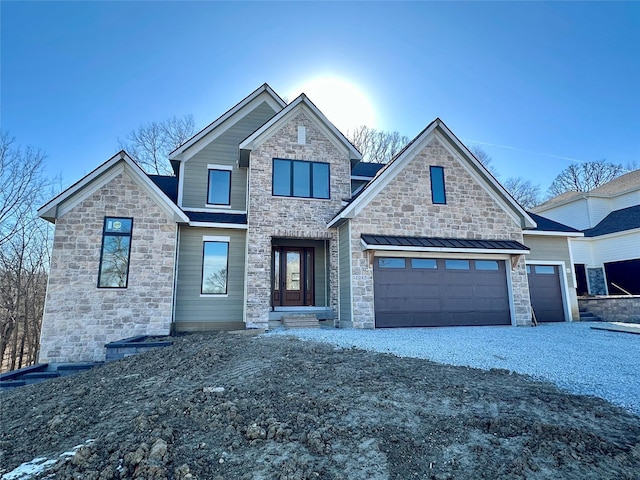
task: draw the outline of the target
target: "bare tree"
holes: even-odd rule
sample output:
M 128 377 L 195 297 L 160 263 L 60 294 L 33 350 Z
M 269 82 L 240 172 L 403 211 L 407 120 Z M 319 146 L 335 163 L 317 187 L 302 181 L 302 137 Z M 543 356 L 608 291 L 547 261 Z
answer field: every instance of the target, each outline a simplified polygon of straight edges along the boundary
M 540 186 L 531 182 L 530 180 L 526 180 L 521 177 L 511 177 L 505 181 L 503 185 L 506 190 L 516 199 L 520 205 L 526 209 L 532 208 L 541 202 Z
M 140 126 L 128 134 L 123 142 L 119 138 L 119 146 L 128 152 L 143 170 L 151 174 L 172 175 L 173 171 L 168 161 L 168 154 L 195 134 L 195 123 L 192 115 L 186 115 L 182 117 L 173 117 L 160 122 L 151 122 Z
M 0 179 L 0 229 L 2 234 L 0 244 L 0 370 L 20 368 L 36 361 L 51 249 L 51 229 L 48 223 L 38 218 L 36 212 L 37 206 L 43 202 L 43 195 L 50 193 L 49 184 L 42 172 L 44 153 L 32 148 L 19 148 L 8 134 L 0 134 L 0 158 L 1 162 Z
M 40 151 L 30 147 L 22 148 L 14 145 L 15 139 L 7 133 L 0 133 L 0 248 L 11 239 L 33 206 L 33 199 L 38 198 L 45 185 L 45 181 L 42 174 L 45 155 Z
M 409 138 L 396 131 L 381 131 L 365 126 L 361 126 L 352 131 L 347 131 L 347 137 L 355 147 L 359 150 L 363 157 L 363 162 L 380 163 L 387 163 L 409 142 Z
M 471 146 L 470 150 L 477 160 L 485 166 L 490 172 L 494 177 L 498 177 L 499 175 L 494 165 L 492 165 L 492 159 L 490 155 L 479 146 Z
M 548 192 L 550 196 L 556 196 L 568 191 L 587 192 L 625 173 L 625 168 L 620 164 L 614 164 L 603 160 L 570 165 L 557 176 L 549 188 Z

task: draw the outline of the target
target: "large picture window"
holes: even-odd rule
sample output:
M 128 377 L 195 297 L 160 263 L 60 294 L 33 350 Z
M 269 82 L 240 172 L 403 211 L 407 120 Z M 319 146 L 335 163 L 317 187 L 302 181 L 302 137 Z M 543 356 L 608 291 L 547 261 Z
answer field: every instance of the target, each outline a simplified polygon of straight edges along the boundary
M 98 279 L 98 288 L 126 288 L 128 283 L 128 278 L 133 218 L 105 217 L 103 232 L 102 245 Z
M 203 244 L 203 258 L 202 281 L 201 294 L 227 294 L 228 262 L 228 256 L 229 242 L 227 238 L 219 237 L 205 237 Z
M 231 170 L 226 168 L 223 166 L 209 166 L 208 171 L 208 180 L 207 203 L 209 205 L 230 205 L 231 175 Z
M 325 199 L 330 198 L 330 190 L 329 186 L 330 172 L 329 164 L 327 163 L 280 159 L 273 159 L 273 196 L 280 196 Z

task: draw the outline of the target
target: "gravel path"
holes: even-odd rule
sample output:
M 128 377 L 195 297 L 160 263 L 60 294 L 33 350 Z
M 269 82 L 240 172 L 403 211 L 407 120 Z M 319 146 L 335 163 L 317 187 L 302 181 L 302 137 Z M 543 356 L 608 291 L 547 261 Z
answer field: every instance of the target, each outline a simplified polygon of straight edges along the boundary
M 607 400 L 640 415 L 640 335 L 590 329 L 592 322 L 544 324 L 536 328 L 488 327 L 417 328 L 364 330 L 348 329 L 294 330 L 274 329 L 266 335 L 293 335 L 301 339 L 326 342 L 345 348 L 353 348 L 393 354 L 402 357 L 422 358 L 445 364 L 474 367 L 486 370 L 493 369 L 505 369 L 549 381 L 572 393 L 596 396 Z

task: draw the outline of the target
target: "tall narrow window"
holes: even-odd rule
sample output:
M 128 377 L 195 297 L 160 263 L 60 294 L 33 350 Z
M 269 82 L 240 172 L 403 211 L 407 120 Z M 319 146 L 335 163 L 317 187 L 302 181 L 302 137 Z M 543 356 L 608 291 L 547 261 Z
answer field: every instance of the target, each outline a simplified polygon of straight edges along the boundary
M 431 184 L 432 202 L 435 204 L 446 204 L 445 180 L 444 175 L 444 171 L 443 167 L 435 166 L 431 166 L 430 169 Z
M 208 170 L 208 181 L 207 204 L 210 205 L 230 205 L 231 174 L 231 170 L 224 168 L 211 168 L 214 166 L 210 166 Z
M 228 253 L 229 241 L 207 241 L 205 236 L 203 251 L 203 258 L 202 281 L 201 294 L 227 294 L 228 265 Z
M 132 228 L 133 218 L 127 218 L 105 217 L 98 280 L 98 288 L 126 288 L 128 283 L 128 277 L 131 243 Z

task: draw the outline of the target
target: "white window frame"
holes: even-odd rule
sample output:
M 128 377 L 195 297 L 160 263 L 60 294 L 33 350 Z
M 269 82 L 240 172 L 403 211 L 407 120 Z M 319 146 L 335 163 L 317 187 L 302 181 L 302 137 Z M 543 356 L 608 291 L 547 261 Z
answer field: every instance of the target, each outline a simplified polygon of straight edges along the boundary
M 207 164 L 207 180 L 206 201 L 205 205 L 208 209 L 212 208 L 227 209 L 231 209 L 231 192 L 233 172 L 233 166 L 228 165 L 214 164 Z M 214 204 L 208 203 L 210 187 L 209 182 L 210 170 L 230 171 L 229 184 L 229 204 Z
M 226 243 L 228 244 L 227 253 L 227 284 L 226 293 L 222 294 L 214 293 L 202 293 L 202 286 L 203 280 L 201 274 L 200 293 L 200 297 L 205 298 L 225 298 L 229 296 L 229 287 L 228 283 L 229 279 L 229 273 L 230 247 L 230 236 L 208 236 L 206 235 L 202 237 L 202 250 L 203 254 L 202 261 L 202 269 L 204 269 L 204 244 L 207 242 L 215 242 Z

